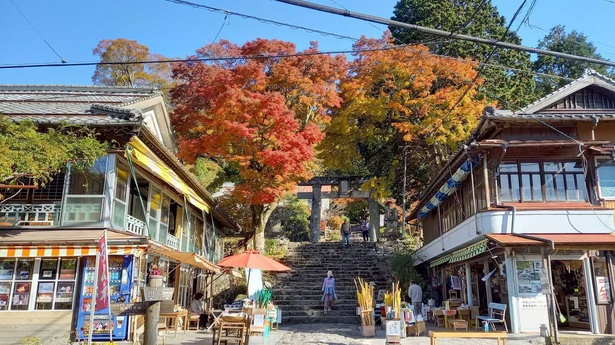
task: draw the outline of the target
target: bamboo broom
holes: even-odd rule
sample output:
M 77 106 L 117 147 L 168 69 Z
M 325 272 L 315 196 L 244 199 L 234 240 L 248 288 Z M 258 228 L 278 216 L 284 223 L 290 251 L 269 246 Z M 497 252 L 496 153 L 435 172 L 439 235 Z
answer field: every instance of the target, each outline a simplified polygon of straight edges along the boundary
M 361 322 L 363 326 L 369 326 L 374 325 L 373 310 L 373 287 L 371 286 L 361 278 L 357 278 L 354 282 L 355 282 L 356 292 L 358 301 L 361 311 Z

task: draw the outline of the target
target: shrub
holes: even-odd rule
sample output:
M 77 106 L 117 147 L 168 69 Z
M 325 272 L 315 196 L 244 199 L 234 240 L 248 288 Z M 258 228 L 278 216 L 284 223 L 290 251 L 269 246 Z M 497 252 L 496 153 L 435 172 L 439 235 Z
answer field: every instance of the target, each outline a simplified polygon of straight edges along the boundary
M 394 253 L 391 264 L 391 271 L 394 280 L 398 281 L 401 285 L 403 294 L 406 295 L 409 285 L 410 280 L 412 280 L 423 288 L 424 292 L 426 286 L 420 274 L 415 269 L 413 263 L 414 259 L 411 251 L 406 250 L 404 251 L 399 251 Z
M 265 242 L 265 255 L 272 258 L 277 259 L 283 258 L 287 253 L 288 252 L 288 248 L 284 246 L 281 246 L 279 240 L 277 239 L 266 239 Z

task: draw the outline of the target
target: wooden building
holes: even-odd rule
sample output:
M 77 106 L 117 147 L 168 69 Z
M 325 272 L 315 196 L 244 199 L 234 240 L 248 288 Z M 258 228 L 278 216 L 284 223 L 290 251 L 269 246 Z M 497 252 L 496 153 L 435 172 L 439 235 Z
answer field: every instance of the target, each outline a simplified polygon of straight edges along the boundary
M 103 232 L 107 231 L 109 252 L 111 302 L 138 301 L 152 266 L 157 265 L 168 287 L 173 287 L 175 304 L 187 308 L 194 293 L 205 290 L 219 268 L 214 264 L 223 256 L 223 237 L 225 233 L 235 233 L 241 229 L 175 157 L 176 149 L 174 136 L 162 95 L 156 90 L 112 87 L 42 86 L 0 86 L 0 114 L 14 121 L 32 120 L 41 127 L 64 123 L 87 126 L 99 133 L 101 139 L 111 142 L 113 148 L 87 171 L 75 171 L 69 166 L 44 187 L 36 189 L 8 189 L 0 191 L 5 197 L 0 206 L 0 338 L 12 344 L 27 336 L 35 336 L 45 341 L 52 339 L 82 339 L 86 337 L 89 323 L 85 317 L 92 297 L 94 259 L 97 242 Z M 110 320 L 106 315 L 96 315 L 94 336 L 104 337 L 111 326 L 116 340 L 136 338 L 142 320 L 131 316 Z
M 463 298 L 466 304 L 479 306 L 485 314 L 489 302 L 507 303 L 506 318 L 512 332 L 539 332 L 541 325 L 557 324 L 557 330 L 584 330 L 596 333 L 614 334 L 615 314 L 612 288 L 615 283 L 615 226 L 613 216 L 615 201 L 615 82 L 589 69 L 583 76 L 549 95 L 516 112 L 487 107 L 469 140 L 423 193 L 419 205 L 411 214 L 411 219 L 418 219 L 423 226 L 424 244 L 416 253 L 416 263 L 429 271 L 432 296 L 439 301 L 453 297 Z

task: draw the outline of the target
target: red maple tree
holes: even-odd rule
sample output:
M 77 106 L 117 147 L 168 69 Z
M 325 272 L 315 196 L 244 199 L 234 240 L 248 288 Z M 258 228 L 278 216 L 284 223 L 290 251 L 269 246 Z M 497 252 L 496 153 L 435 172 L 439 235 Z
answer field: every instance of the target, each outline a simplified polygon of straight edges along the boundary
M 190 62 L 174 66 L 174 77 L 178 84 L 170 93 L 175 107 L 171 116 L 179 138 L 180 156 L 188 162 L 192 162 L 199 156 L 225 161 L 238 168 L 239 179 L 232 192 L 233 198 L 250 208 L 254 235 L 254 247 L 259 250 L 264 249 L 264 228 L 269 217 L 283 193 L 292 190 L 297 182 L 311 178 L 315 156 L 314 147 L 323 137 L 320 125 L 327 122 L 329 109 L 340 106 L 341 100 L 337 92 L 336 83 L 345 71 L 346 59 L 342 56 L 316 55 L 298 55 L 294 43 L 276 40 L 256 39 L 240 47 L 225 40 L 200 48 L 194 58 L 232 58 L 205 62 Z M 313 53 L 319 51 L 315 42 L 303 53 Z M 296 55 L 291 57 L 279 57 L 283 55 Z

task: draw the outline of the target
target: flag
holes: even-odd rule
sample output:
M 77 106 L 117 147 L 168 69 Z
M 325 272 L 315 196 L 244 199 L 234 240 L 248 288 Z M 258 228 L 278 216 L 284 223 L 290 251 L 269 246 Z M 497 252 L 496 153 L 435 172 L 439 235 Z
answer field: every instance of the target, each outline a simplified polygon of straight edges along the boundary
M 99 269 L 98 271 L 97 290 L 95 304 L 95 310 L 98 311 L 106 309 L 109 307 L 109 283 L 107 245 L 106 230 L 101 237 L 98 242 L 98 250 L 99 254 L 98 259 L 98 265 Z

